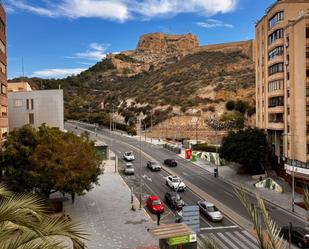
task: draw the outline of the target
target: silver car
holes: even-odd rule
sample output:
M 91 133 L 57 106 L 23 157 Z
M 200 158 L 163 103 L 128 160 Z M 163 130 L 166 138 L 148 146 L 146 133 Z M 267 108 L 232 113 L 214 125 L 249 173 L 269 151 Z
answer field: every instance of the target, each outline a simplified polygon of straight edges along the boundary
M 204 215 L 209 219 L 214 222 L 217 221 L 221 221 L 223 220 L 223 216 L 222 214 L 215 205 L 209 202 L 205 201 L 198 201 L 198 203 L 197 203 L 200 209 L 200 212 Z
M 134 167 L 132 163 L 127 163 L 124 170 L 125 175 L 134 175 L 135 172 Z

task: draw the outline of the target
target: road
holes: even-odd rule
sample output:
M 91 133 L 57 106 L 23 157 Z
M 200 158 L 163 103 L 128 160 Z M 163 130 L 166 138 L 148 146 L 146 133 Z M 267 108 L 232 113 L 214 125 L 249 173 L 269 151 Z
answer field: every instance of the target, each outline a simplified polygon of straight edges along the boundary
M 232 186 L 219 178 L 214 178 L 212 174 L 192 163 L 180 158 L 175 154 L 159 146 L 149 144 L 141 141 L 142 152 L 140 158 L 140 141 L 126 136 L 122 136 L 116 133 L 111 133 L 106 130 L 99 129 L 97 138 L 104 140 L 119 157 L 119 171 L 128 185 L 133 188 L 135 194 L 139 199 L 140 193 L 140 183 L 142 183 L 142 197 L 144 201 L 150 195 L 157 195 L 162 200 L 164 200 L 164 194 L 168 191 L 172 191 L 165 185 L 165 177 L 169 174 L 163 170 L 159 172 L 152 172 L 146 167 L 146 163 L 149 158 L 144 155 L 149 155 L 158 162 L 162 164 L 164 159 L 169 158 L 173 158 L 177 160 L 178 164 L 173 170 L 177 175 L 190 182 L 207 193 L 219 203 L 228 207 L 236 214 L 249 220 L 247 213 L 235 194 Z M 201 232 L 199 235 L 199 243 L 210 238 L 214 240 L 219 248 L 227 249 L 248 248 L 258 248 L 257 243 L 252 235 L 239 226 L 235 218 L 224 212 L 225 219 L 219 223 L 213 223 L 201 215 L 200 220 Z M 305 226 L 307 223 L 288 213 L 269 204 L 265 205 L 272 218 L 276 221 L 279 226 L 287 225 L 290 220 L 295 225 Z M 122 159 L 123 152 L 132 150 L 136 157 L 134 164 L 136 172 L 134 176 L 125 176 L 123 173 L 124 163 Z M 195 205 L 201 198 L 199 195 L 187 188 L 187 191 L 179 193 L 187 205 Z M 175 221 L 175 213 L 165 204 L 166 209 L 161 218 L 162 223 L 170 223 Z M 145 208 L 154 221 L 156 219 L 145 206 Z M 250 197 L 252 203 L 255 203 L 255 199 Z M 73 126 L 67 125 L 69 131 Z M 92 130 L 92 127 L 82 127 Z

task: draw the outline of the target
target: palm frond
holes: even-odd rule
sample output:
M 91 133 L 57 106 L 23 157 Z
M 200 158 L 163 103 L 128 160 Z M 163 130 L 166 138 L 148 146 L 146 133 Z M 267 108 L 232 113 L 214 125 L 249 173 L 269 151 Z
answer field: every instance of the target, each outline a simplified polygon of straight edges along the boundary
M 263 227 L 260 220 L 256 209 L 253 204 L 249 201 L 248 197 L 245 193 L 243 188 L 239 188 L 241 189 L 235 189 L 235 192 L 237 196 L 247 211 L 248 214 L 254 226 L 257 236 L 257 240 L 260 249 L 271 249 L 268 244 L 265 240 L 263 232 Z
M 0 199 L 3 198 L 8 198 L 12 196 L 13 195 L 12 192 L 8 191 L 5 185 L 1 184 L 0 185 Z
M 262 216 L 264 224 L 266 228 L 267 236 L 268 241 L 267 242 L 271 249 L 284 249 L 285 247 L 283 243 L 283 239 L 280 236 L 280 230 L 276 224 L 271 218 L 268 213 L 265 206 L 264 202 L 261 198 L 257 197 L 258 205 L 261 211 Z
M 304 203 L 307 210 L 307 221 L 309 221 L 309 191 L 307 187 L 304 189 Z

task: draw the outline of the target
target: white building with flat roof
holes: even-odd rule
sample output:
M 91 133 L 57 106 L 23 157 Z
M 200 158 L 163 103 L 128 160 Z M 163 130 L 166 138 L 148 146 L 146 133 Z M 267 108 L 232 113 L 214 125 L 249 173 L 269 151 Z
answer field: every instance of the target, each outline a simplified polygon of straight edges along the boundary
M 63 89 L 57 90 L 42 90 L 26 91 L 8 92 L 8 106 L 9 126 L 9 130 L 11 131 L 24 125 L 29 124 L 33 125 L 36 129 L 44 123 L 50 127 L 56 127 L 60 129 L 60 130 L 64 130 L 64 112 L 63 93 Z

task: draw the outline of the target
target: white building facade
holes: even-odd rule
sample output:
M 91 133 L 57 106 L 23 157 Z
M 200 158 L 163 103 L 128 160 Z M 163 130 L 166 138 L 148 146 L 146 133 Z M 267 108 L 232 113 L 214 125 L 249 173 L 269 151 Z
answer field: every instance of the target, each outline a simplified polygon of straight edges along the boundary
M 63 93 L 63 89 L 57 90 L 45 90 L 31 91 L 9 92 L 8 95 L 8 105 L 9 127 L 10 131 L 14 130 L 15 128 L 19 128 L 24 125 L 29 124 L 36 128 L 40 126 L 44 123 L 50 127 L 55 127 L 64 130 L 64 112 Z

